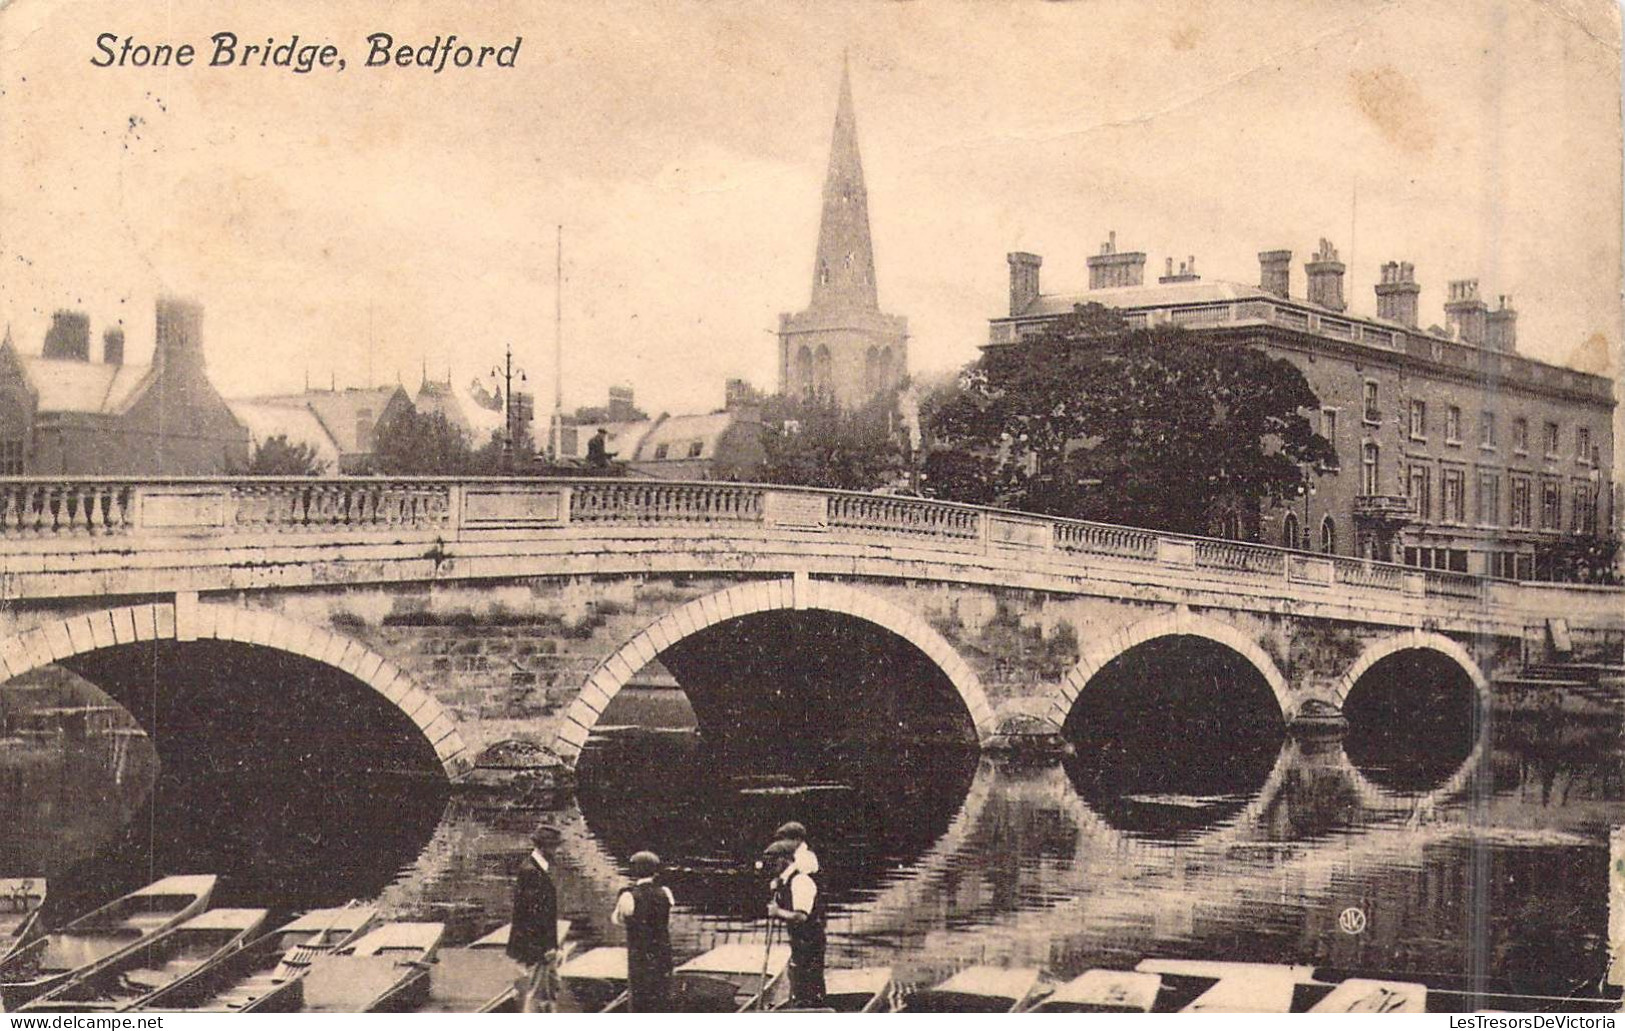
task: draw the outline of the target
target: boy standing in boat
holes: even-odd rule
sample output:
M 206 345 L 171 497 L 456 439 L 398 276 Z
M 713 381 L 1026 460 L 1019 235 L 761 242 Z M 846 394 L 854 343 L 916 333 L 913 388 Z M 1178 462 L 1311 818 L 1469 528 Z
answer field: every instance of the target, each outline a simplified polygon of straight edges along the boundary
M 631 856 L 630 863 L 635 883 L 620 890 L 611 918 L 613 923 L 625 929 L 627 939 L 630 1006 L 631 1012 L 664 1012 L 667 1007 L 667 991 L 673 965 L 669 933 L 669 916 L 675 901 L 670 889 L 656 882 L 660 864 L 659 856 L 649 851 L 641 851 Z
M 521 862 L 517 877 L 507 955 L 530 968 L 521 996 L 521 1012 L 536 1013 L 540 1004 L 551 1009 L 556 994 L 556 965 L 558 957 L 557 918 L 557 893 L 550 875 L 550 865 L 544 850 L 556 845 L 556 833 L 544 824 L 532 834 L 533 851 Z
M 767 855 L 778 862 L 773 894 L 768 905 L 768 916 L 786 923 L 791 950 L 790 971 L 792 1005 L 801 1008 L 822 1008 L 825 1003 L 825 902 L 812 875 L 803 870 L 797 860 L 798 849 L 805 843 L 781 838 L 768 847 Z

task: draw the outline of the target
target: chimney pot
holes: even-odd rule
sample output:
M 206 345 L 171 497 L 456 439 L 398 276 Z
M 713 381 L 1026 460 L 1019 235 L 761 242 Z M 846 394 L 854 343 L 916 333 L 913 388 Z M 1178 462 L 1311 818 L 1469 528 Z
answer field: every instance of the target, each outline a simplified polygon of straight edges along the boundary
M 1418 324 L 1418 296 L 1421 288 L 1414 281 L 1413 266 L 1409 263 L 1394 262 L 1390 261 L 1381 267 L 1380 282 L 1373 288 L 1377 298 L 1377 317 L 1415 328 Z
M 156 304 L 156 342 L 154 354 L 154 366 L 163 369 L 185 369 L 203 373 L 203 359 L 201 329 L 203 309 L 197 302 L 171 297 L 160 297 Z
M 1090 289 L 1142 286 L 1144 279 L 1144 266 L 1146 258 L 1145 252 L 1133 251 L 1119 252 L 1116 247 L 1115 231 L 1110 231 L 1107 242 L 1102 245 L 1100 254 L 1087 259 L 1090 275 Z
M 1011 252 L 1006 255 L 1009 268 L 1009 291 L 1010 315 L 1020 315 L 1040 296 L 1040 271 L 1042 263 L 1041 256 L 1025 252 Z
M 53 312 L 51 325 L 45 337 L 42 354 L 46 358 L 89 362 L 89 318 L 84 312 L 65 310 Z
M 103 362 L 108 365 L 117 366 L 123 365 L 125 337 L 122 329 L 116 327 L 105 330 L 103 338 Z
M 1260 289 L 1267 293 L 1284 299 L 1290 297 L 1290 266 L 1293 253 L 1289 250 L 1273 250 L 1258 253 L 1260 267 Z
M 1488 305 L 1479 298 L 1479 285 L 1477 279 L 1450 280 L 1448 292 L 1449 299 L 1444 307 L 1448 325 L 1461 341 L 1472 346 L 1483 346 L 1487 344 Z
M 1305 267 L 1308 280 L 1308 301 L 1328 309 L 1341 312 L 1346 309 L 1343 291 L 1343 279 L 1345 267 L 1338 259 L 1336 248 L 1325 238 L 1321 238 L 1319 249 Z

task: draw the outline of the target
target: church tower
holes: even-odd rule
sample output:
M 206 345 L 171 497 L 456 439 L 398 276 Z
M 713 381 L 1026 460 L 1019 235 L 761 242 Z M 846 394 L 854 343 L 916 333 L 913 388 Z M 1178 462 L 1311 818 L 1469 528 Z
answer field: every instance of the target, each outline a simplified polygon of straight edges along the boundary
M 809 306 L 804 311 L 779 316 L 779 391 L 789 397 L 822 396 L 832 398 L 844 407 L 854 408 L 900 385 L 907 372 L 907 318 L 885 314 L 879 308 L 866 193 L 859 150 L 848 67 L 843 64 L 829 163 L 822 195 L 822 211 Z

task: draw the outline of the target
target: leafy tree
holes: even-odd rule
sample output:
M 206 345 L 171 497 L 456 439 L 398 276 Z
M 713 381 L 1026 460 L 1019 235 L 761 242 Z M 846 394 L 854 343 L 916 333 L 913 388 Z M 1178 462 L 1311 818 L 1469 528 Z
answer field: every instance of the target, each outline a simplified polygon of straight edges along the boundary
M 388 475 L 467 475 L 474 467 L 473 455 L 465 434 L 439 413 L 421 413 L 410 406 L 402 406 L 388 412 L 375 429 L 372 471 Z
M 823 398 L 796 400 L 777 395 L 766 402 L 763 411 L 762 443 L 766 458 L 762 474 L 765 482 L 851 490 L 870 490 L 897 484 L 907 468 L 905 437 L 894 412 L 895 397 L 881 397 L 854 411 L 844 410 L 832 400 Z
M 934 447 L 925 464 L 928 485 L 937 496 L 1006 505 L 1030 511 L 1193 533 L 1212 533 L 1221 514 L 1294 498 L 1303 484 L 1305 468 L 1328 470 L 1335 466 L 1336 454 L 1302 414 L 1320 403 L 1294 364 L 1242 345 L 1198 339 L 1175 327 L 1134 330 L 1101 305 L 1081 306 L 1037 337 L 988 351 L 962 373 L 958 385 L 929 399 L 928 418 Z
M 1536 579 L 1541 580 L 1602 584 L 1615 584 L 1620 582 L 1617 569 L 1617 559 L 1620 543 L 1616 538 L 1597 535 L 1578 535 L 1537 543 L 1534 562 Z
M 238 475 L 259 476 L 318 476 L 327 471 L 329 463 L 319 458 L 314 447 L 305 443 L 293 444 L 284 433 L 267 438 L 256 445 L 246 468 L 232 471 Z

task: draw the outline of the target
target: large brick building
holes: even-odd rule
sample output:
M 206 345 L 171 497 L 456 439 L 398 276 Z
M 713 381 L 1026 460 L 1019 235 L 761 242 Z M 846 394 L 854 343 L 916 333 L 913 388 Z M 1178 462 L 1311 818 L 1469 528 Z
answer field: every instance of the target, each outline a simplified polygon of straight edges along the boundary
M 161 297 L 156 304 L 154 359 L 149 366 L 124 363 L 124 332 L 115 326 L 102 335 L 101 362 L 92 361 L 90 324 L 83 312 L 56 312 L 39 354 L 20 352 L 8 331 L 0 347 L 0 475 L 190 475 L 226 473 L 247 464 L 250 432 L 238 421 L 208 379 L 203 350 L 201 306 L 187 301 Z
M 801 312 L 781 314 L 778 335 L 779 393 L 793 397 L 818 396 L 830 398 L 851 409 L 900 386 L 907 373 L 907 319 L 880 311 L 865 186 L 859 150 L 848 69 L 843 68 L 829 164 L 822 195 L 822 212 L 809 307 Z
M 1150 284 L 1144 282 L 1145 253 L 1118 250 L 1114 234 L 1089 260 L 1089 290 L 1071 295 L 1042 293 L 1039 255 L 1009 254 L 1009 314 L 991 320 L 988 347 L 1015 346 L 1076 306 L 1093 302 L 1118 311 L 1133 327 L 1180 326 L 1204 339 L 1248 344 L 1295 362 L 1322 403 L 1317 426 L 1338 450 L 1339 470 L 1318 477 L 1310 496 L 1263 514 L 1259 534 L 1266 542 L 1339 554 L 1355 554 L 1466 572 L 1526 578 L 1535 572 L 1537 554 L 1566 535 L 1605 533 L 1612 524 L 1613 396 L 1610 380 L 1519 355 L 1516 314 L 1504 295 L 1493 309 L 1480 296 L 1476 279 L 1450 282 L 1443 326 L 1421 327 L 1414 270 L 1409 263 L 1388 263 L 1375 287 L 1376 317 L 1350 314 L 1344 293 L 1344 265 L 1326 240 L 1306 264 L 1306 296 L 1292 296 L 1290 250 L 1263 251 L 1258 285 L 1201 279 L 1192 258 Z

